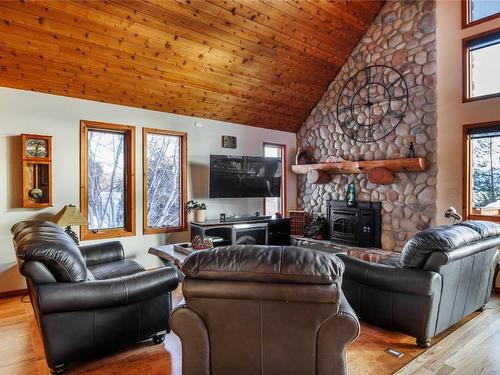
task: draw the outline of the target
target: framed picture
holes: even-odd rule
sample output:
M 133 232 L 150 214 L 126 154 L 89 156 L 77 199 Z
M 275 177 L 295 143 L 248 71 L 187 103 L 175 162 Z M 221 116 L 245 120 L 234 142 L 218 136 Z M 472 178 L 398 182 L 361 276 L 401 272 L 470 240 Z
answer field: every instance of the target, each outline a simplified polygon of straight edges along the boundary
M 228 148 L 235 149 L 237 146 L 237 139 L 235 136 L 231 136 L 223 135 L 222 138 L 222 147 L 224 148 Z

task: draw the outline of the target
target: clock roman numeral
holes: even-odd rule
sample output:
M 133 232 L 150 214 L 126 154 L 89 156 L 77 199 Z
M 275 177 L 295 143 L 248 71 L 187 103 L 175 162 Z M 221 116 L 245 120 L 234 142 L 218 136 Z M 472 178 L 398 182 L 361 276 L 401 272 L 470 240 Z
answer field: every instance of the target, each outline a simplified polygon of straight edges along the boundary
M 397 96 L 391 97 L 391 100 L 394 101 L 403 100 L 407 98 L 407 95 L 401 95 Z
M 390 94 L 391 96 L 394 95 L 395 86 L 400 82 L 404 82 L 402 76 L 398 76 L 398 78 L 393 82 L 386 87 L 386 89 Z M 406 87 L 406 84 L 405 85 Z
M 365 69 L 365 74 L 366 84 L 367 86 L 370 82 L 371 78 L 371 68 L 367 68 L 369 69 Z
M 369 126 L 367 131 L 368 133 L 366 137 L 367 142 L 373 142 L 374 140 L 373 134 L 374 132 L 373 126 Z
M 381 121 L 377 124 L 378 126 L 383 128 L 384 132 L 384 134 L 388 134 L 390 132 L 388 128 L 387 130 L 387 128 L 383 122 L 383 120 Z
M 343 108 L 339 108 L 337 111 L 337 112 L 348 113 L 349 110 L 350 112 L 351 108 L 349 107 L 341 107 Z
M 382 84 L 384 81 L 385 76 L 384 74 L 386 70 L 386 67 L 382 67 L 382 71 L 380 73 L 380 78 L 377 82 L 378 84 Z
M 356 80 L 353 80 L 352 82 L 354 86 L 354 88 L 356 92 L 360 90 L 360 86 L 358 84 Z
M 387 118 L 388 117 L 396 117 L 403 118 L 403 114 L 401 114 L 401 113 L 390 110 L 386 113 Z

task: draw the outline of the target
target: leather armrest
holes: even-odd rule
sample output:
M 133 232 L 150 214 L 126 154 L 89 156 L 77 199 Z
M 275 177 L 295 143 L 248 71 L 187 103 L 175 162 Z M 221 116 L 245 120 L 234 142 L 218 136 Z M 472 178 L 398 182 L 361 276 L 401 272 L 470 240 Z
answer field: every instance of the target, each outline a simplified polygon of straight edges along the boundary
M 440 251 L 435 251 L 431 253 L 426 262 L 424 266 L 426 270 L 438 271 L 440 267 L 447 264 L 464 258 L 489 249 L 497 248 L 500 244 L 500 237 L 493 237 L 487 239 L 458 248 L 448 252 Z
M 317 345 L 317 375 L 327 375 L 332 373 L 332 368 L 336 369 L 336 374 L 343 375 L 348 375 L 347 362 L 347 347 L 359 336 L 360 330 L 360 326 L 359 321 L 344 295 L 342 295 L 338 313 L 322 324 L 318 332 Z
M 173 267 L 166 267 L 150 271 L 146 271 L 114 279 L 76 283 L 62 283 L 39 285 L 38 290 L 39 305 L 41 313 L 67 312 L 111 307 L 133 303 L 155 297 L 170 292 L 178 286 L 178 278 L 177 273 Z
M 57 281 L 45 264 L 39 261 L 30 261 L 26 262 L 20 260 L 19 267 L 21 274 L 28 278 L 32 280 L 34 284 L 38 285 L 45 284 L 56 283 Z
M 87 266 L 123 260 L 124 258 L 124 252 L 123 247 L 120 241 L 113 241 L 109 242 L 83 246 L 79 247 L 82 254 L 85 260 Z
M 169 324 L 175 334 L 181 339 L 183 348 L 189 350 L 183 350 L 182 357 L 182 371 L 183 375 L 210 375 L 211 371 L 210 366 L 210 349 L 208 331 L 204 322 L 198 314 L 183 305 L 175 307 L 170 316 Z
M 429 296 L 433 294 L 435 290 L 440 290 L 442 281 L 441 276 L 435 272 L 418 269 L 409 269 L 398 266 L 394 266 L 368 262 L 347 256 L 339 255 L 345 265 L 344 278 L 375 288 L 396 292 L 412 294 L 416 295 Z

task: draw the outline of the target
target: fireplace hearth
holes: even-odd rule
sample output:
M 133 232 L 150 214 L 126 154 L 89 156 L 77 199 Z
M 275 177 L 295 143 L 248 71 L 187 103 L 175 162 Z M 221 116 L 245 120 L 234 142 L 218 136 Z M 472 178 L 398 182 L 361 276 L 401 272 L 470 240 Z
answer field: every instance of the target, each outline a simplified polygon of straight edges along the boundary
M 335 243 L 360 247 L 381 247 L 381 202 L 357 202 L 357 207 L 348 207 L 346 201 L 336 201 L 332 200 L 328 202 L 327 213 L 327 217 L 329 224 L 329 240 Z

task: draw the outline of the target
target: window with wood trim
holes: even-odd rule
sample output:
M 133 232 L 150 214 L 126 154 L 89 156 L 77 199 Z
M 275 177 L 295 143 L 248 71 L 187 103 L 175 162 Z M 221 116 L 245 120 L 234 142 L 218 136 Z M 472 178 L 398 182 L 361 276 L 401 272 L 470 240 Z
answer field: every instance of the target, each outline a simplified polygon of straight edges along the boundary
M 281 182 L 280 197 L 268 197 L 264 198 L 263 205 L 263 209 L 264 215 L 268 215 L 273 216 L 277 213 L 281 214 L 284 218 L 286 215 L 286 144 L 263 143 L 264 151 L 264 156 L 267 157 L 281 158 L 282 161 L 281 166 Z
M 500 221 L 500 121 L 494 122 L 465 125 L 463 134 L 464 142 L 464 163 L 463 178 L 464 182 L 463 191 L 464 200 L 463 207 L 464 216 L 468 219 L 478 219 L 485 220 Z
M 480 23 L 486 22 L 496 18 L 500 16 L 500 1 L 496 0 L 462 0 L 462 27 L 464 28 L 476 25 Z
M 129 236 L 135 235 L 135 127 L 130 126 L 88 121 L 81 121 L 80 148 L 80 210 L 87 219 L 89 224 L 81 227 L 81 239 L 87 240 Z
M 157 129 L 143 128 L 143 233 L 155 233 L 179 231 L 187 230 L 187 222 L 184 207 L 186 202 L 187 188 L 187 137 L 186 133 Z
M 500 74 L 498 73 L 500 57 L 500 28 L 468 38 L 463 40 L 463 102 L 485 99 L 500 96 Z

